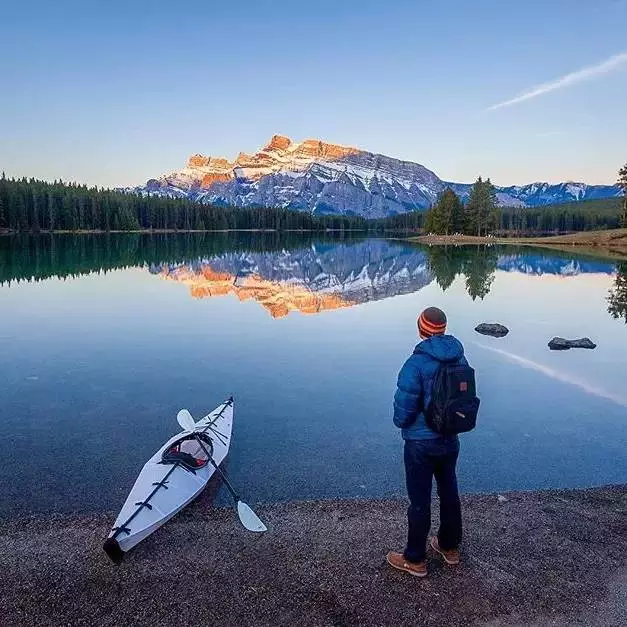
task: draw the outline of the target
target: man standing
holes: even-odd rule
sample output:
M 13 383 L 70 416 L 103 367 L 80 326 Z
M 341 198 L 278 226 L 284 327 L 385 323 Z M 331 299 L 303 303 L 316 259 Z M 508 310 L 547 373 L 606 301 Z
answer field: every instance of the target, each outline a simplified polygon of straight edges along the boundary
M 430 404 L 436 375 L 443 364 L 467 366 L 463 346 L 455 337 L 445 334 L 447 322 L 445 313 L 436 307 L 429 307 L 418 317 L 418 332 L 422 340 L 400 370 L 394 401 L 394 424 L 402 430 L 407 489 L 410 502 L 408 510 L 408 536 L 407 545 L 403 553 L 389 552 L 386 558 L 390 566 L 418 577 L 424 577 L 427 573 L 425 561 L 426 545 L 431 523 L 431 505 L 432 479 L 435 475 L 440 503 L 440 527 L 437 536 L 432 537 L 430 543 L 432 549 L 441 555 L 447 564 L 454 565 L 459 563 L 459 547 L 462 536 L 461 509 L 456 476 L 456 464 L 459 452 L 459 441 L 457 435 L 444 435 L 433 430 L 427 423 L 425 412 Z

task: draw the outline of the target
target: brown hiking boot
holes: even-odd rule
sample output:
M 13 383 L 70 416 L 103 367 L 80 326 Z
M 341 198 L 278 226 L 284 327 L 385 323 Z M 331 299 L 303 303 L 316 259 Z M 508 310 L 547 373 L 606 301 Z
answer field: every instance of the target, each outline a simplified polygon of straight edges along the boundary
M 446 563 L 450 565 L 458 565 L 460 562 L 460 556 L 459 549 L 444 550 L 440 547 L 439 542 L 437 536 L 432 536 L 430 543 L 432 549 L 441 555 Z
M 424 577 L 427 575 L 427 571 L 425 561 L 417 563 L 411 562 L 405 559 L 403 553 L 390 551 L 387 555 L 386 559 L 389 565 L 394 568 L 408 573 L 413 576 L 420 577 Z

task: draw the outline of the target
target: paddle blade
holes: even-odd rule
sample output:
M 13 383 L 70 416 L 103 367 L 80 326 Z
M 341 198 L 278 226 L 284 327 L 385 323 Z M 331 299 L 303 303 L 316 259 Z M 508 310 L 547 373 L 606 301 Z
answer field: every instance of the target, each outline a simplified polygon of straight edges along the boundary
M 194 420 L 190 413 L 187 409 L 183 409 L 178 412 L 177 417 L 177 422 L 185 431 L 194 432 L 196 425 Z
M 267 528 L 250 507 L 245 503 L 238 500 L 237 505 L 238 514 L 241 522 L 246 529 L 253 532 L 263 532 L 267 531 Z

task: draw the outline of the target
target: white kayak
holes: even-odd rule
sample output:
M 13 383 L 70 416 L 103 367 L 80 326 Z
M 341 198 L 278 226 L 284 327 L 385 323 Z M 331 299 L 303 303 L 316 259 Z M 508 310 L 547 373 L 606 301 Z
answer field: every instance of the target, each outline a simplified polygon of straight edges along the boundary
M 145 464 L 130 492 L 103 547 L 105 551 L 114 562 L 119 562 L 124 554 L 166 522 L 198 496 L 216 471 L 208 453 L 217 467 L 225 458 L 229 450 L 233 417 L 233 399 L 231 398 L 195 424 L 185 409 L 191 423 L 191 427 L 168 440 Z

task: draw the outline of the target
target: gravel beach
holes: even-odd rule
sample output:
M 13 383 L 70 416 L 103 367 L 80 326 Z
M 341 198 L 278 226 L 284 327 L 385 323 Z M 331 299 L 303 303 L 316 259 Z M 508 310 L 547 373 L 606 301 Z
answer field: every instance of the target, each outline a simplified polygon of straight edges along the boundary
M 210 508 L 210 495 L 200 499 L 128 554 L 121 565 L 114 566 L 100 548 L 116 515 L 54 516 L 0 521 L 0 621 L 4 626 L 43 625 L 293 625 L 490 625 L 627 625 L 627 485 L 589 489 L 504 494 L 463 496 L 465 535 L 461 566 L 451 568 L 430 554 L 428 578 L 420 580 L 390 569 L 385 562 L 385 551 L 404 547 L 406 505 L 402 500 L 305 502 L 254 507 L 269 527 L 269 532 L 258 536 L 242 529 L 233 510 Z

